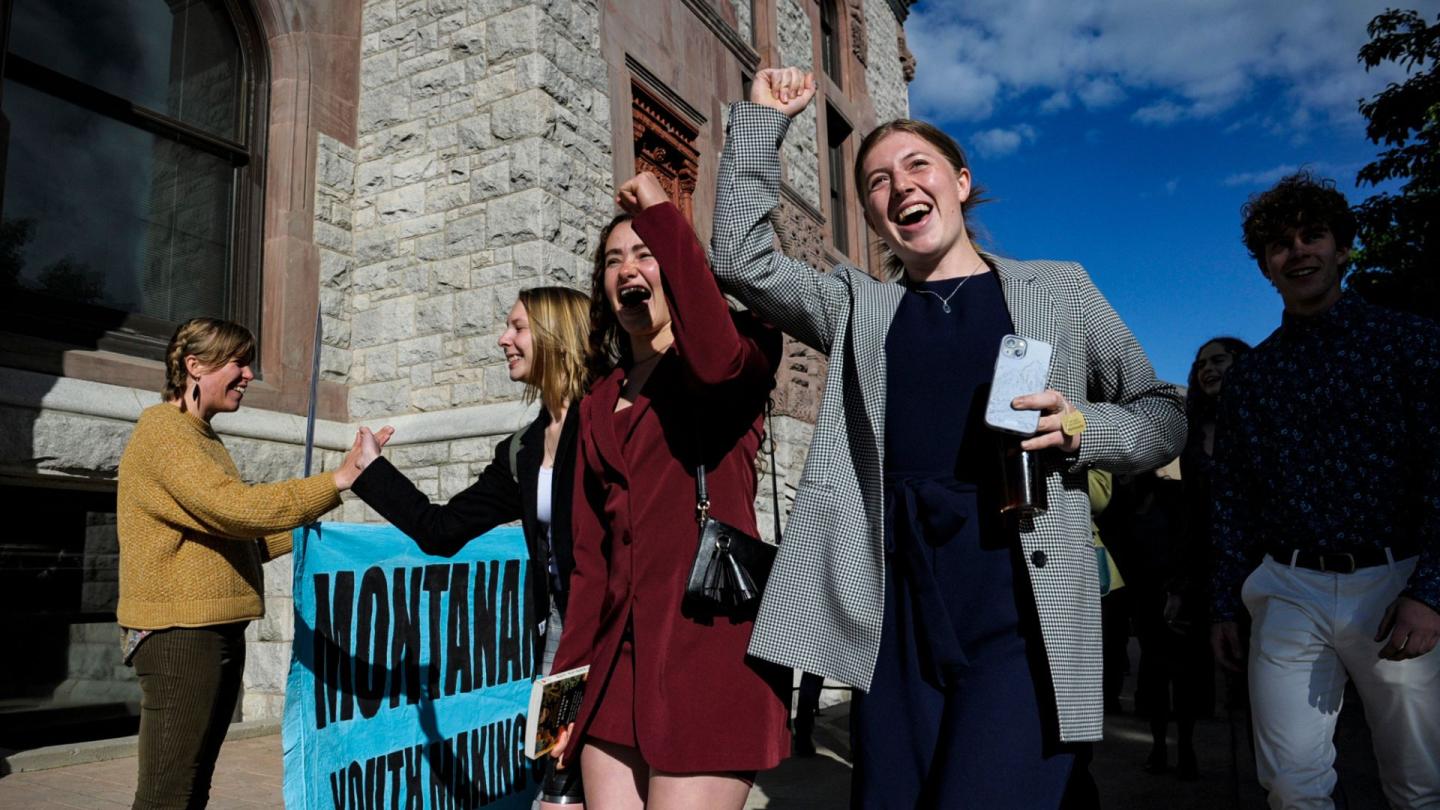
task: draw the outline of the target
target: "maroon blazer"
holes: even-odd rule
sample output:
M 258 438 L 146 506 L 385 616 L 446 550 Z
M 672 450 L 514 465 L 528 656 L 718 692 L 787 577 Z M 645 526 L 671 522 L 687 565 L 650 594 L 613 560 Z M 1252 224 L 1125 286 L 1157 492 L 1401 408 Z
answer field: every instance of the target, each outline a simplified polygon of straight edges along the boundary
M 762 437 L 763 414 L 781 352 L 781 334 L 746 313 L 731 313 L 709 269 L 703 249 L 681 212 L 668 203 L 645 209 L 632 225 L 659 262 L 675 340 L 630 408 L 628 423 L 613 416 L 625 371 L 618 368 L 595 384 L 580 404 L 580 442 L 572 522 L 575 561 L 568 612 L 553 672 L 589 664 L 591 672 L 575 729 L 581 744 L 602 693 L 609 713 L 612 699 L 632 703 L 630 694 L 604 692 L 628 620 L 633 628 L 635 690 L 632 709 L 638 746 L 650 766 L 669 772 L 751 771 L 771 768 L 788 754 L 789 671 L 746 656 L 752 620 L 698 619 L 681 612 L 684 587 L 698 547 L 694 466 L 705 463 L 712 514 L 719 520 L 756 535 L 754 459 Z

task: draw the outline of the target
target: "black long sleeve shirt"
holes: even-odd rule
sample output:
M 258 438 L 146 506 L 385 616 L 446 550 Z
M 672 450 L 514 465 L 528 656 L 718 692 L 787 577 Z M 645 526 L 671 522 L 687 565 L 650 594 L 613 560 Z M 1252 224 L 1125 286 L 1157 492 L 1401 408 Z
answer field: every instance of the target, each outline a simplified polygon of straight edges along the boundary
M 1310 318 L 1285 315 L 1282 326 L 1230 370 L 1220 398 L 1215 447 L 1213 528 L 1216 556 L 1213 596 L 1216 622 L 1235 618 L 1239 586 L 1267 550 L 1279 547 L 1342 552 L 1390 547 L 1398 557 L 1419 552 L 1419 562 L 1403 593 L 1440 610 L 1440 324 L 1370 304 L 1347 292 L 1329 311 Z

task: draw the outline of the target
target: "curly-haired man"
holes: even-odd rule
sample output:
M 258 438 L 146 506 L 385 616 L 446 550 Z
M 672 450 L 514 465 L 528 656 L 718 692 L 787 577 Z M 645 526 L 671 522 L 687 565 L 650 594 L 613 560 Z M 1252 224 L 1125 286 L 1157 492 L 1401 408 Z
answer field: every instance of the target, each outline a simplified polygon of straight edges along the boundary
M 1333 732 L 1347 681 L 1354 681 L 1366 709 L 1385 795 L 1394 808 L 1440 808 L 1440 653 L 1431 653 L 1440 633 L 1440 324 L 1371 305 L 1340 286 L 1356 226 L 1350 208 L 1331 183 L 1301 172 L 1252 198 L 1243 210 L 1245 244 L 1285 304 L 1281 326 L 1230 371 L 1220 400 L 1215 451 L 1215 569 L 1213 646 L 1221 664 L 1235 670 L 1246 662 L 1235 619 L 1242 602 L 1254 625 L 1247 655 L 1259 777 L 1273 808 L 1330 808 L 1335 783 Z

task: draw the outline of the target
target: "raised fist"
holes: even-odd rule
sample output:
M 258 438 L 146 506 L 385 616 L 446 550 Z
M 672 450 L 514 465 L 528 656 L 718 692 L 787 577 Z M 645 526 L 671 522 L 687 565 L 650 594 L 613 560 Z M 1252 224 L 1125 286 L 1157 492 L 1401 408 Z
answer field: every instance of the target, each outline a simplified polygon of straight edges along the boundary
M 641 211 L 652 206 L 669 201 L 669 197 L 655 176 L 648 172 L 642 172 L 624 183 L 617 189 L 616 202 L 626 212 L 635 216 Z
M 813 73 L 805 72 L 795 67 L 763 69 L 755 76 L 751 86 L 750 101 L 779 111 L 792 118 L 804 109 L 814 97 L 816 89 Z

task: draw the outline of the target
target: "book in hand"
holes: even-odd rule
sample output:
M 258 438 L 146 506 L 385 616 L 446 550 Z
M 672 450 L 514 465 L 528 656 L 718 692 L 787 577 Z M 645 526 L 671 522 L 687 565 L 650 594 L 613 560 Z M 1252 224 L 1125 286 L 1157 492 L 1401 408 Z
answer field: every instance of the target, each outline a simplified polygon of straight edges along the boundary
M 525 752 L 532 760 L 548 754 L 555 746 L 561 731 L 576 719 L 589 669 L 589 665 L 539 678 L 533 682 L 529 703 L 529 720 L 526 731 Z

